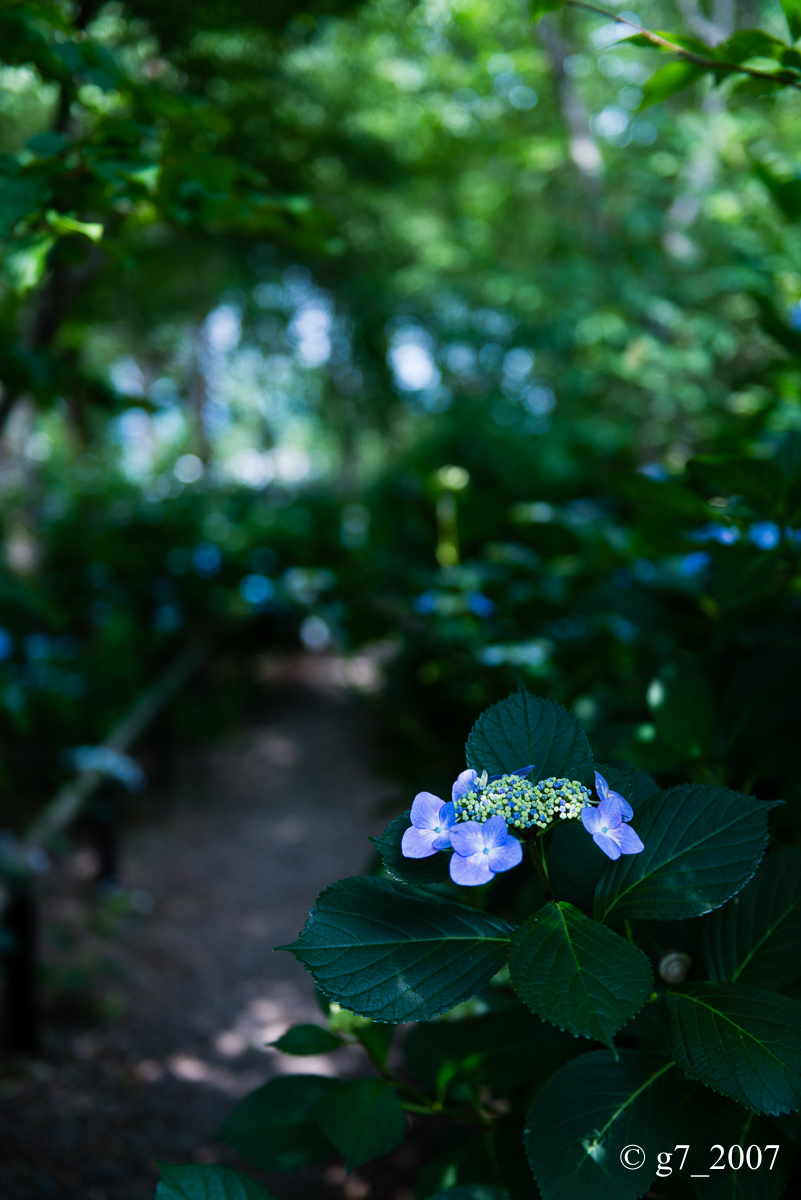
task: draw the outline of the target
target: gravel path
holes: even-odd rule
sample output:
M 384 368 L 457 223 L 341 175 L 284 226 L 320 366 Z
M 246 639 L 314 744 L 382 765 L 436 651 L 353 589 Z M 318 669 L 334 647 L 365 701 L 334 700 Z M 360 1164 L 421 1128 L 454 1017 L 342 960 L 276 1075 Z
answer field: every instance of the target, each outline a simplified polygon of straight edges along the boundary
M 293 1021 L 320 1020 L 311 980 L 290 954 L 270 952 L 273 946 L 295 939 L 317 892 L 333 879 L 363 871 L 370 858 L 367 836 L 381 831 L 392 788 L 369 773 L 364 713 L 340 691 L 294 690 L 275 701 L 272 714 L 238 736 L 183 761 L 177 791 L 147 823 L 128 834 L 124 850 L 124 885 L 140 914 L 98 919 L 89 895 L 87 852 L 76 854 L 48 883 L 45 960 L 55 967 L 85 963 L 104 1020 L 88 1020 L 79 1008 L 49 1027 L 47 1053 L 40 1062 L 7 1065 L 0 1078 L 0 1197 L 4 1200 L 153 1200 L 157 1160 L 239 1163 L 214 1137 L 234 1100 L 276 1073 L 303 1071 L 332 1074 L 353 1069 L 348 1057 L 290 1058 L 263 1048 Z M 267 1180 L 276 1200 L 404 1200 L 409 1190 L 372 1184 L 359 1173 L 346 1179 L 339 1166 Z

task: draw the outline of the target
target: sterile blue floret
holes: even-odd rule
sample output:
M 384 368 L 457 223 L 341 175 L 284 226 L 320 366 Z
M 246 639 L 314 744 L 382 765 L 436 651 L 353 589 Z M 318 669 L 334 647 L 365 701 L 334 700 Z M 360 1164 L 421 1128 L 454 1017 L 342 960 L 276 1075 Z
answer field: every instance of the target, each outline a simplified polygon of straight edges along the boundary
M 489 882 L 495 874 L 515 867 L 522 861 L 522 846 L 519 840 L 509 834 L 503 818 L 495 815 L 482 824 L 476 821 L 470 820 L 454 825 L 450 831 L 451 841 L 455 852 L 450 861 L 450 874 L 453 881 L 460 885 L 477 886 Z
M 403 856 L 411 858 L 424 858 L 451 846 L 450 830 L 455 820 L 455 808 L 453 803 L 443 803 L 441 799 L 428 792 L 421 792 L 416 796 L 411 809 L 411 827 L 404 832 L 401 844 Z
M 644 850 L 644 844 L 634 830 L 624 822 L 621 798 L 618 794 L 610 791 L 597 807 L 585 807 L 580 814 L 585 828 L 593 837 L 594 842 L 611 859 L 616 860 L 623 854 L 635 854 Z

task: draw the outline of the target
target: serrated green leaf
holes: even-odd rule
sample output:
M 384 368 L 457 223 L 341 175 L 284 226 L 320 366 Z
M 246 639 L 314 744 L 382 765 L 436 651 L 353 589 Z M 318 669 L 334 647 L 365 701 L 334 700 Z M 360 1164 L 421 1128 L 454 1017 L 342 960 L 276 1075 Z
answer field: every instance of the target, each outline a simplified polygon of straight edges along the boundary
M 525 1134 L 526 1152 L 544 1200 L 635 1200 L 645 1192 L 655 1175 L 658 1152 L 674 1142 L 676 1074 L 674 1064 L 661 1058 L 623 1050 L 617 1062 L 607 1050 L 581 1055 L 561 1069 L 537 1096 L 529 1112 Z M 645 1162 L 640 1170 L 627 1170 L 620 1162 L 620 1152 L 632 1143 L 645 1151 Z
M 222 1166 L 190 1164 L 185 1165 L 169 1164 L 159 1162 L 161 1177 L 156 1189 L 156 1200 L 271 1200 L 269 1193 L 253 1179 L 243 1173 Z
M 664 998 L 671 1051 L 679 1067 L 690 1077 L 757 1112 L 774 1115 L 791 1111 L 801 1105 L 801 1002 L 742 984 L 709 983 L 691 986 L 667 993 Z
M 302 1024 L 291 1028 L 271 1045 L 276 1049 L 287 1054 L 299 1056 L 325 1054 L 346 1044 L 337 1036 L 321 1026 L 310 1024 Z
M 801 976 L 801 849 L 785 849 L 767 855 L 751 882 L 732 900 L 709 917 L 704 930 L 705 957 L 710 980 L 740 982 L 773 990 L 781 990 Z
M 323 1098 L 318 1111 L 319 1121 L 323 1130 L 344 1157 L 347 1171 L 351 1171 L 361 1164 L 388 1152 L 404 1139 L 406 1132 L 406 1117 L 392 1085 L 381 1079 L 361 1079 L 339 1084 Z
M 694 83 L 709 71 L 708 67 L 703 67 L 688 61 L 681 60 L 669 63 L 657 70 L 643 85 L 643 98 L 638 108 L 642 109 L 661 102 Z
M 337 1081 L 327 1077 L 311 1075 L 281 1076 L 268 1082 L 243 1098 L 229 1115 L 219 1136 L 240 1155 L 255 1166 L 268 1171 L 293 1170 L 325 1160 L 333 1153 L 333 1146 L 320 1127 L 316 1116 L 318 1105 L 329 1090 L 337 1087 Z
M 784 12 L 790 32 L 794 40 L 801 38 L 801 0 L 781 0 L 782 8 Z
M 489 914 L 381 879 L 356 877 L 336 882 L 321 894 L 298 941 L 287 947 L 313 975 L 319 987 L 340 1004 L 354 1012 L 388 1023 L 426 1019 L 445 1011 L 466 1000 L 487 983 L 506 960 L 511 927 Z
M 793 1160 L 792 1147 L 781 1134 L 777 1133 L 774 1121 L 757 1115 L 730 1100 L 721 1100 L 718 1107 L 710 1112 L 710 1093 L 704 1090 L 694 1106 L 695 1130 L 704 1143 L 702 1152 L 698 1146 L 691 1146 L 690 1159 L 684 1168 L 695 1175 L 694 1187 L 699 1200 L 779 1200 L 787 1184 Z M 738 1146 L 742 1147 L 745 1161 L 741 1169 L 733 1169 L 728 1164 L 728 1150 Z M 750 1145 L 761 1149 L 761 1166 L 751 1167 L 747 1157 Z M 710 1153 L 712 1145 L 722 1145 L 726 1151 L 725 1161 L 710 1172 L 710 1165 L 718 1159 L 718 1152 Z M 774 1151 L 769 1146 L 779 1147 L 774 1157 Z
M 401 843 L 404 832 L 411 826 L 409 810 L 392 820 L 379 838 L 370 838 L 380 855 L 384 869 L 394 880 L 411 885 L 423 885 L 445 881 L 448 877 L 450 854 L 439 852 L 429 857 L 420 859 L 407 858 L 402 854 Z
M 640 950 L 566 902 L 552 902 L 530 917 L 515 931 L 511 942 L 509 962 L 511 981 L 517 993 L 535 1014 L 562 1029 L 611 1045 L 615 1034 L 646 1002 L 652 986 L 652 972 L 647 958 Z
M 593 785 L 592 753 L 585 732 L 576 718 L 558 704 L 532 695 L 521 687 L 518 691 L 485 711 L 477 720 L 468 737 L 466 752 L 468 766 L 480 771 L 487 770 L 490 775 L 503 774 L 534 763 L 534 769 L 528 778 L 532 784 L 543 778 L 562 777 L 578 780 L 589 786 Z
M 611 864 L 597 886 L 594 912 L 598 920 L 613 921 L 635 918 L 663 920 L 697 916 L 712 912 L 734 896 L 754 874 L 766 847 L 769 806 L 743 794 L 712 785 L 688 784 L 669 789 L 648 800 L 631 823 L 644 843 L 644 850 L 637 855 L 624 855 Z

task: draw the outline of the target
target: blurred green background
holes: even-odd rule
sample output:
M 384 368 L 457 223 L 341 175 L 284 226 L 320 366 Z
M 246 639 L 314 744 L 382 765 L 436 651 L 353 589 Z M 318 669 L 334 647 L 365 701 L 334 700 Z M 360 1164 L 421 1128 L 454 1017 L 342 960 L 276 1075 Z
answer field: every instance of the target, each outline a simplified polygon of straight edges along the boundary
M 98 742 L 184 644 L 201 636 L 236 669 L 205 675 L 173 705 L 175 737 L 206 738 L 247 711 L 253 656 L 294 650 L 362 656 L 380 666 L 384 686 L 364 696 L 380 718 L 383 764 L 409 786 L 446 787 L 462 765 L 462 738 L 480 709 L 521 682 L 575 710 L 604 758 L 625 757 L 668 782 L 691 777 L 790 801 L 796 798 L 801 522 L 801 274 L 798 88 L 706 79 L 658 105 L 643 105 L 643 87 L 661 61 L 607 16 L 568 9 L 533 26 L 523 0 L 327 0 L 267 5 L 250 0 L 17 3 L 0 2 L 0 506 L 0 824 L 18 834 L 68 775 L 70 749 Z M 650 29 L 682 27 L 711 42 L 754 24 L 787 40 L 779 4 L 735 2 L 722 11 L 645 0 L 635 14 Z

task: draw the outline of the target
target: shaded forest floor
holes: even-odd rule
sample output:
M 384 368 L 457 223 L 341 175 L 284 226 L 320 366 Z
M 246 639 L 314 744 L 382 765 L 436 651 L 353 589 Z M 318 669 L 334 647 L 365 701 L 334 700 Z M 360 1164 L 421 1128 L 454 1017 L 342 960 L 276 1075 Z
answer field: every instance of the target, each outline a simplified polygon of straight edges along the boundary
M 321 1020 L 311 979 L 289 953 L 272 953 L 272 947 L 295 939 L 318 892 L 334 879 L 364 871 L 370 864 L 369 836 L 383 829 L 394 788 L 370 772 L 365 712 L 343 690 L 305 685 L 275 695 L 269 713 L 237 736 L 181 757 L 176 788 L 125 836 L 122 876 L 126 899 L 98 906 L 86 877 L 92 867 L 86 850 L 75 852 L 47 879 L 43 941 L 52 1001 L 41 1060 L 6 1064 L 0 1070 L 0 1195 L 3 1200 L 153 1200 L 158 1161 L 242 1163 L 214 1137 L 236 1099 L 279 1072 L 347 1073 L 361 1067 L 353 1050 L 315 1059 L 290 1058 L 264 1047 L 293 1022 Z M 365 1171 L 346 1178 L 339 1163 L 318 1170 L 263 1178 L 277 1200 L 410 1200 L 402 1164 L 380 1178 Z

